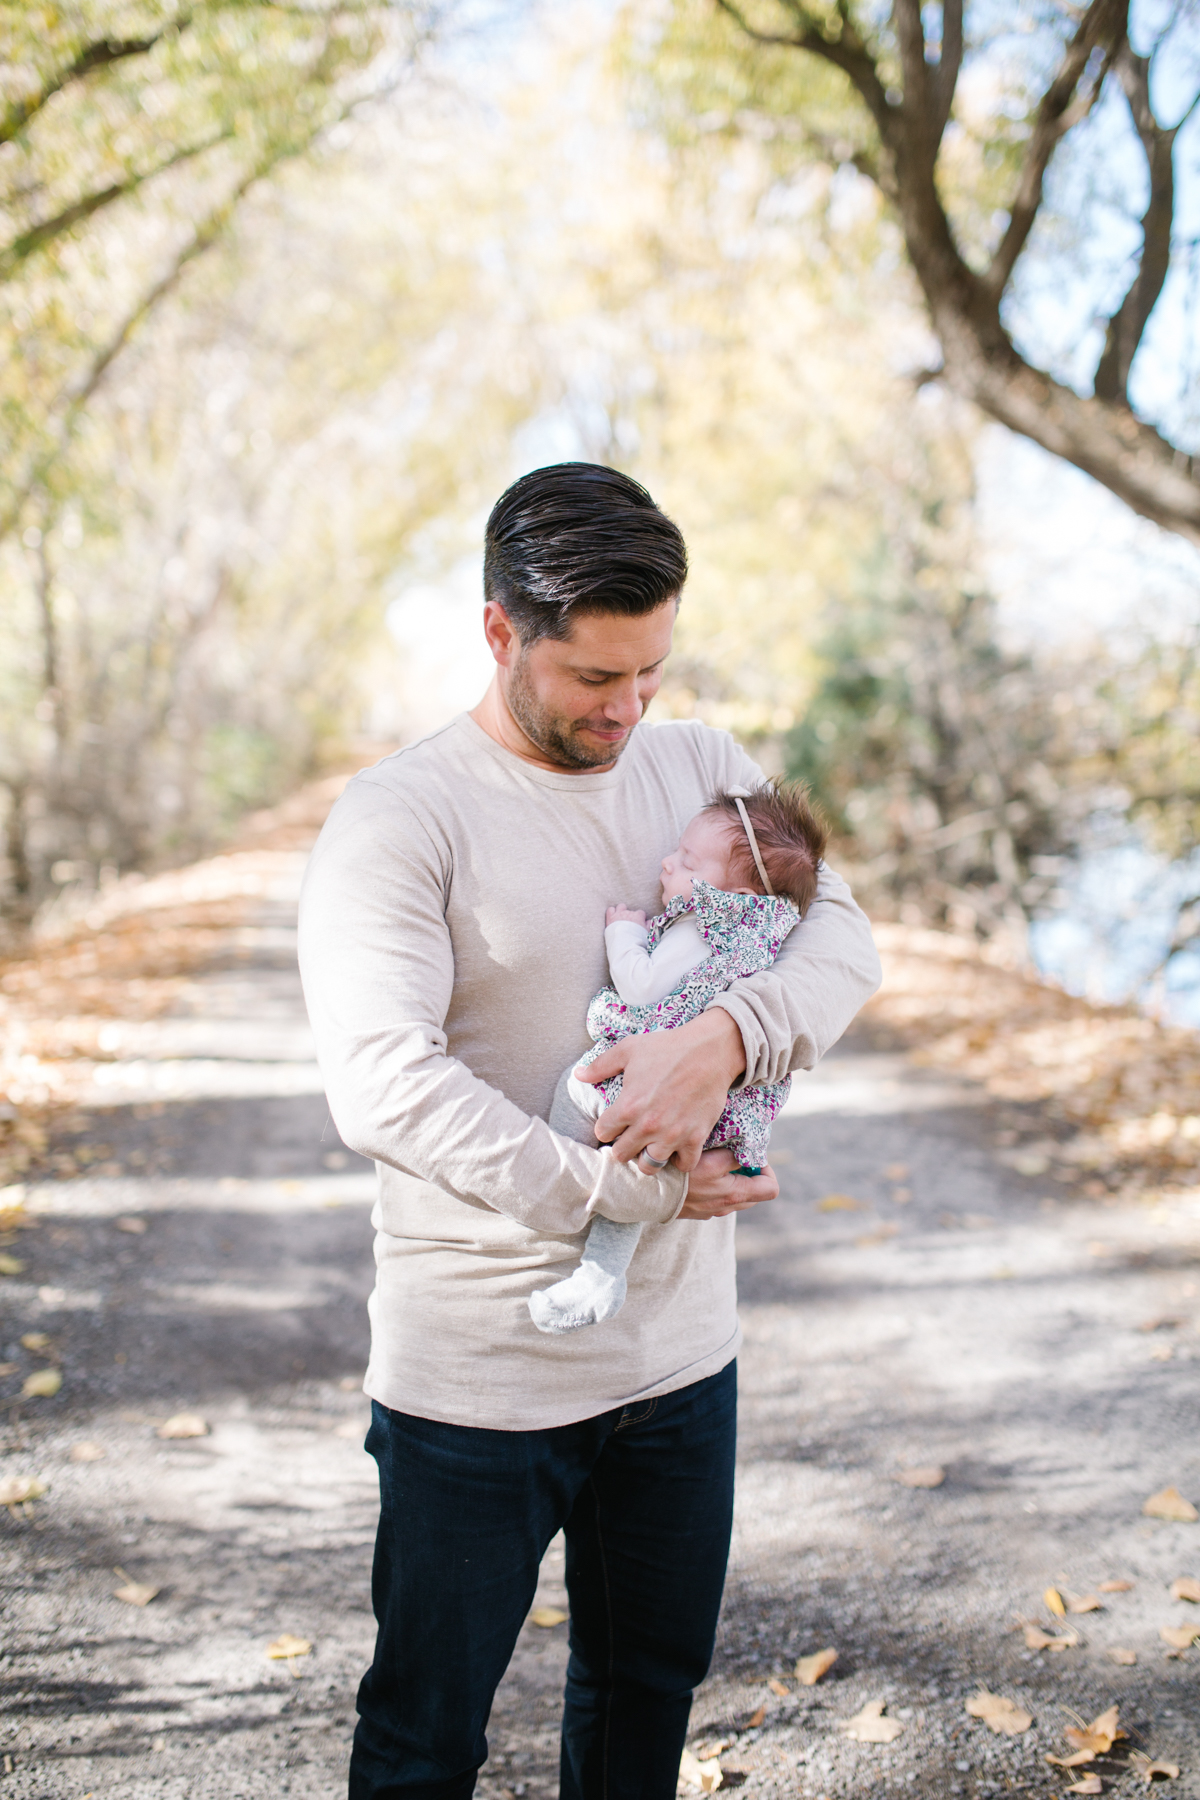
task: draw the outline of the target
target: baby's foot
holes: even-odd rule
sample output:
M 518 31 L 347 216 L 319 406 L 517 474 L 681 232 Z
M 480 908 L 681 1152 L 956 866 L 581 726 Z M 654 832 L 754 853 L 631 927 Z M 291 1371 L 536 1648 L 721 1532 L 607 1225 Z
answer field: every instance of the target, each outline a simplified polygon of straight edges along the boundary
M 572 1275 L 548 1289 L 536 1291 L 529 1296 L 528 1305 L 531 1317 L 539 1330 L 546 1333 L 564 1333 L 611 1318 L 619 1311 L 626 1297 L 627 1285 L 624 1275 L 611 1275 L 596 1265 L 585 1261 Z

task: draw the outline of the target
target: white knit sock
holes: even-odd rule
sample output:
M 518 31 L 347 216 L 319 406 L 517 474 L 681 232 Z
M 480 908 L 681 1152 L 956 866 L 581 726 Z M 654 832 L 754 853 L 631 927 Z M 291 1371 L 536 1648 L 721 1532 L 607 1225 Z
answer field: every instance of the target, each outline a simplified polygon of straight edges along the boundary
M 621 1309 L 627 1294 L 626 1272 L 642 1230 L 640 1223 L 619 1224 L 597 1215 L 590 1228 L 583 1258 L 573 1274 L 546 1290 L 536 1291 L 528 1297 L 529 1312 L 538 1329 L 547 1333 L 564 1333 L 611 1318 Z

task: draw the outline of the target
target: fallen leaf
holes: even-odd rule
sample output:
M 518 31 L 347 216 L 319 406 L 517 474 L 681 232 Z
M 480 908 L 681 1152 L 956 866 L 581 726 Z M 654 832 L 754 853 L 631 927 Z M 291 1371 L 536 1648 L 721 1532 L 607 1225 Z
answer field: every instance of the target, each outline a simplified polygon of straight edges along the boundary
M 48 1334 L 40 1331 L 24 1333 L 19 1341 L 25 1349 L 35 1353 L 44 1351 L 50 1347 L 52 1340 Z
M 284 1660 L 308 1655 L 313 1647 L 309 1640 L 285 1632 L 267 1646 L 266 1655 L 269 1660 Z
M 1103 1603 L 1096 1594 L 1089 1594 L 1072 1598 L 1068 1602 L 1068 1611 L 1073 1614 L 1084 1614 L 1103 1609 Z
M 767 1684 L 770 1690 L 778 1697 L 785 1697 L 789 1694 L 789 1690 L 785 1684 L 773 1677 L 769 1679 Z
M 982 1720 L 994 1733 L 1021 1734 L 1032 1727 L 1032 1716 L 1018 1707 L 1008 1698 L 994 1694 L 982 1686 L 979 1691 L 965 1703 L 967 1714 Z
M 360 1392 L 362 1388 L 363 1376 L 347 1376 L 340 1379 L 337 1385 L 342 1392 Z
M 837 1193 L 833 1193 L 826 1196 L 817 1202 L 817 1209 L 826 1212 L 860 1210 L 867 1210 L 866 1203 L 846 1195 Z
M 1164 1329 L 1172 1329 L 1180 1327 L 1184 1322 L 1182 1318 L 1175 1316 L 1155 1316 L 1140 1323 L 1137 1327 L 1138 1332 L 1149 1333 Z
M 1095 1795 L 1103 1792 L 1103 1784 L 1100 1775 L 1093 1773 L 1083 1777 L 1080 1781 L 1069 1785 L 1067 1792 L 1087 1795 Z
M 1171 1585 L 1169 1592 L 1172 1599 L 1200 1603 L 1200 1581 L 1193 1577 L 1183 1576 L 1176 1579 Z
M 883 1717 L 886 1701 L 872 1701 L 865 1704 L 858 1714 L 849 1719 L 842 1721 L 840 1727 L 849 1738 L 859 1742 L 884 1744 L 891 1743 L 902 1734 L 904 1727 L 901 1721 Z
M 898 1225 L 891 1223 L 884 1223 L 877 1230 L 860 1236 L 855 1239 L 856 1247 L 863 1248 L 872 1247 L 889 1241 L 897 1235 L 899 1231 Z
M 1059 1617 L 1065 1616 L 1066 1606 L 1062 1596 L 1056 1588 L 1050 1587 L 1043 1592 L 1043 1602 L 1049 1611 Z
M 1061 1768 L 1071 1768 L 1080 1766 L 1094 1760 L 1095 1752 L 1083 1748 L 1065 1757 L 1060 1757 L 1047 1753 L 1045 1761 Z
M 723 1778 L 720 1762 L 714 1757 L 702 1761 L 685 1747 L 681 1757 L 678 1782 L 679 1787 L 692 1789 L 705 1793 L 711 1793 L 721 1786 Z
M 744 1729 L 754 1729 L 760 1726 L 764 1723 L 766 1710 L 765 1704 L 761 1704 L 746 1721 Z
M 147 1229 L 147 1222 L 142 1216 L 130 1215 L 116 1218 L 115 1223 L 116 1229 L 132 1235 L 140 1235 L 145 1233 Z
M 106 1454 L 104 1447 L 93 1441 L 85 1441 L 74 1445 L 69 1454 L 69 1460 L 75 1463 L 88 1463 L 103 1460 Z
M 1135 1651 L 1117 1647 L 1112 1647 L 1107 1650 L 1106 1654 L 1111 1661 L 1122 1666 L 1133 1666 L 1137 1661 L 1137 1655 Z
M 206 1421 L 197 1414 L 187 1413 L 178 1413 L 169 1418 L 157 1429 L 157 1437 L 167 1440 L 200 1438 L 209 1434 L 209 1427 Z
M 887 1181 L 902 1182 L 906 1180 L 910 1172 L 908 1165 L 903 1163 L 895 1163 L 885 1166 L 883 1173 Z
M 539 1627 L 548 1628 L 554 1627 L 566 1621 L 569 1616 L 567 1612 L 555 1607 L 537 1607 L 529 1614 L 529 1622 Z
M 126 1579 L 124 1585 L 113 1592 L 113 1596 L 122 1602 L 140 1607 L 146 1607 L 158 1594 L 161 1590 L 155 1586 Z M 124 1575 L 124 1571 L 118 1569 L 117 1574 Z
M 16 1373 L 21 1365 L 16 1362 L 5 1362 L 0 1364 L 0 1377 L 6 1377 Z
M 44 1483 L 33 1477 L 8 1477 L 0 1481 L 0 1505 L 14 1506 L 40 1498 L 47 1491 Z
M 1195 1522 L 1200 1516 L 1195 1506 L 1181 1496 L 1175 1486 L 1168 1486 L 1145 1501 L 1141 1510 L 1144 1516 L 1179 1522 Z
M 16 1276 L 24 1272 L 26 1266 L 24 1262 L 6 1253 L 0 1253 L 0 1275 L 7 1276 Z
M 1187 1650 L 1196 1639 L 1200 1637 L 1200 1625 L 1186 1625 L 1181 1627 L 1161 1627 L 1160 1638 L 1175 1650 Z
M 1143 1776 L 1148 1785 L 1157 1776 L 1169 1779 L 1178 1779 L 1180 1772 L 1180 1766 L 1163 1760 L 1147 1760 L 1139 1760 L 1136 1766 L 1139 1774 Z
M 1064 1733 L 1069 1742 L 1076 1746 L 1077 1754 L 1085 1761 L 1108 1753 L 1114 1742 L 1128 1736 L 1118 1725 L 1119 1706 L 1115 1704 L 1083 1728 L 1067 1727 Z
M 1058 1636 L 1048 1634 L 1034 1621 L 1022 1621 L 1025 1645 L 1028 1649 L 1035 1650 L 1047 1649 L 1053 1652 L 1059 1652 L 1077 1646 L 1080 1640 L 1077 1632 L 1068 1629 Z
M 1117 1593 L 1131 1591 L 1135 1584 L 1131 1581 L 1123 1579 L 1115 1579 L 1102 1582 L 1098 1586 L 1098 1593 Z
M 830 1646 L 819 1651 L 800 1658 L 795 1665 L 794 1674 L 801 1685 L 810 1687 L 815 1685 L 838 1660 L 838 1651 Z
M 29 1375 L 22 1384 L 22 1394 L 26 1397 L 55 1397 L 62 1387 L 62 1373 L 56 1368 L 44 1368 Z
M 896 1478 L 900 1484 L 917 1489 L 933 1489 L 943 1484 L 945 1480 L 945 1471 L 940 1465 L 924 1465 L 904 1469 L 899 1472 Z
M 1151 1359 L 1163 1362 L 1173 1360 L 1174 1353 L 1171 1345 L 1165 1344 L 1154 1347 L 1150 1353 Z

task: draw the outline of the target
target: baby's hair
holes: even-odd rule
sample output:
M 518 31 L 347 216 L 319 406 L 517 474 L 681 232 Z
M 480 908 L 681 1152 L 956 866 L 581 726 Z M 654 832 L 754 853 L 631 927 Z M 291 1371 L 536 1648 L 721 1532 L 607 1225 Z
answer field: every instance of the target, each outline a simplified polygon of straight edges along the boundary
M 812 803 L 804 785 L 776 780 L 741 798 L 756 837 L 763 863 L 776 894 L 791 898 L 804 916 L 817 891 L 819 865 L 827 847 L 829 828 Z M 703 810 L 727 819 L 730 827 L 730 874 L 739 886 L 748 886 L 760 894 L 765 891 L 734 795 L 718 792 Z

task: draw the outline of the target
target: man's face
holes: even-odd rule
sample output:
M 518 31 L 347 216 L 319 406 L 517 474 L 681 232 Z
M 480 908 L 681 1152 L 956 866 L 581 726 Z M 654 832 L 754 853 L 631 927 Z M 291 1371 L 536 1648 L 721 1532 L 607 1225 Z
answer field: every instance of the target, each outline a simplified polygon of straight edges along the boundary
M 518 647 L 501 671 L 502 689 L 510 712 L 526 737 L 550 762 L 574 770 L 604 768 L 616 761 L 661 683 L 664 661 L 670 649 L 678 603 L 672 598 L 650 613 L 632 618 L 616 614 L 587 614 L 575 619 L 570 637 L 564 640 L 542 639 L 528 648 Z

